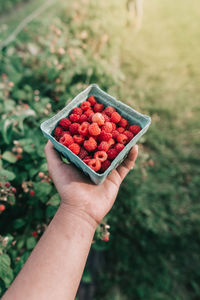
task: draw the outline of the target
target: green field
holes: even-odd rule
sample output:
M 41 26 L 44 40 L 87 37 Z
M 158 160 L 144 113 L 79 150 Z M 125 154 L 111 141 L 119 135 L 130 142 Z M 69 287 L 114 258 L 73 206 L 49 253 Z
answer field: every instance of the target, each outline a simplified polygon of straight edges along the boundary
M 95 82 L 108 92 L 137 110 L 152 117 L 152 123 L 149 130 L 141 140 L 139 144 L 140 153 L 135 170 L 130 172 L 122 185 L 116 202 L 106 221 L 111 225 L 111 241 L 105 245 L 101 242 L 97 242 L 98 248 L 106 249 L 106 261 L 98 279 L 98 287 L 94 299 L 115 300 L 133 299 L 138 300 L 198 300 L 200 296 L 200 168 L 200 152 L 200 50 L 199 46 L 200 28 L 200 1 L 178 0 L 153 0 L 144 2 L 144 17 L 141 30 L 137 33 L 133 24 L 127 22 L 127 14 L 125 1 L 94 1 L 82 0 L 78 2 L 68 1 L 67 4 L 60 0 L 55 7 L 50 8 L 23 30 L 12 44 L 0 54 L 0 69 L 14 85 L 13 89 L 7 87 L 5 81 L 1 84 L 0 99 L 1 111 L 9 117 L 14 115 L 14 107 L 28 104 L 33 112 L 23 118 L 24 130 L 20 127 L 20 119 L 11 127 L 16 129 L 13 133 L 5 130 L 4 117 L 1 122 L 0 145 L 3 153 L 7 150 L 12 151 L 12 140 L 21 140 L 24 150 L 24 161 L 19 161 L 14 164 L 2 159 L 0 166 L 19 175 L 11 181 L 13 186 L 20 187 L 23 181 L 33 181 L 33 186 L 40 187 L 37 172 L 43 168 L 46 173 L 45 159 L 42 153 L 46 140 L 41 135 L 38 124 L 61 108 L 88 84 Z M 57 208 L 41 203 L 37 207 L 29 196 L 28 202 L 22 190 L 18 187 L 15 205 L 0 216 L 0 234 L 5 237 L 10 233 L 17 242 L 16 246 L 2 247 L 2 252 L 11 256 L 11 274 L 7 282 L 0 283 L 2 293 L 22 266 L 32 248 L 27 246 L 27 241 L 37 224 L 48 223 Z M 32 215 L 28 226 L 7 225 L 10 219 L 26 219 L 27 212 Z M 11 14 L 7 21 L 9 33 L 18 20 Z M 36 150 L 30 149 L 30 141 L 34 138 Z M 35 90 L 40 90 L 40 100 L 35 100 Z M 47 199 L 56 193 L 52 188 L 46 195 Z M 27 5 L 19 14 L 27 15 Z M 22 263 L 16 262 L 16 257 L 22 257 Z M 65 49 L 65 55 L 61 55 L 60 48 Z M 21 203 L 27 203 L 21 212 Z M 36 172 L 30 170 L 33 164 Z M 33 206 L 33 213 L 28 209 Z M 26 161 L 28 166 L 23 166 Z M 9 94 L 4 91 L 9 90 Z

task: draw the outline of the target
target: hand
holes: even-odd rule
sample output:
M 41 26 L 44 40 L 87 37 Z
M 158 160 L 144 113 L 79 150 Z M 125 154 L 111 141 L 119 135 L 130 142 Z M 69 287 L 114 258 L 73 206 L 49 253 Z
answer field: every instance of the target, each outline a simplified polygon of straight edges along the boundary
M 61 207 L 65 208 L 70 211 L 84 218 L 92 224 L 90 225 L 97 225 L 109 211 L 113 205 L 119 189 L 120 184 L 128 173 L 134 166 L 138 153 L 138 147 L 137 145 L 132 148 L 128 156 L 120 166 L 113 170 L 101 185 L 95 185 L 79 170 L 73 165 L 64 163 L 61 159 L 59 154 L 55 149 L 49 140 L 45 147 L 45 152 L 48 164 L 49 173 L 54 183 L 61 198 Z

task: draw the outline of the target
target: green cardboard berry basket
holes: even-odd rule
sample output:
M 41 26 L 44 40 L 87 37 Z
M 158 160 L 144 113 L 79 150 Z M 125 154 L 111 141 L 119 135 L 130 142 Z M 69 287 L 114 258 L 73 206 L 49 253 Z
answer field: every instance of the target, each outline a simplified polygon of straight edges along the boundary
M 104 181 L 111 171 L 117 167 L 124 160 L 128 154 L 130 150 L 137 142 L 140 138 L 147 130 L 151 122 L 151 118 L 136 111 L 132 108 L 122 102 L 117 100 L 113 97 L 99 88 L 97 84 L 92 84 L 79 94 L 65 107 L 54 116 L 51 118 L 43 122 L 40 127 L 45 137 L 47 137 L 53 144 L 56 149 L 65 157 L 74 164 L 88 176 L 96 184 L 100 184 Z M 108 169 L 104 173 L 100 174 L 96 172 L 87 166 L 78 156 L 73 153 L 66 147 L 57 141 L 52 135 L 53 131 L 61 119 L 69 115 L 73 109 L 78 106 L 84 101 L 91 95 L 96 97 L 98 101 L 106 106 L 111 106 L 115 107 L 118 112 L 132 124 L 136 124 L 140 125 L 142 129 L 125 147 L 112 162 Z

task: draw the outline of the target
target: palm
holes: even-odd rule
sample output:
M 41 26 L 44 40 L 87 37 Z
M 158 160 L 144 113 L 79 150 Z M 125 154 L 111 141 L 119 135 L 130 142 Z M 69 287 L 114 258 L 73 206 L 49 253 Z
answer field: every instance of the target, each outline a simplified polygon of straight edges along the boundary
M 63 162 L 61 160 L 57 152 L 53 147 L 53 145 L 49 142 L 46 147 L 46 154 L 48 163 L 49 171 L 59 193 L 63 203 L 75 208 L 80 209 L 90 215 L 95 221 L 99 222 L 105 216 L 112 206 L 115 200 L 120 184 L 130 169 L 132 167 L 137 156 L 137 148 L 133 149 L 131 152 L 132 159 L 127 158 L 125 162 L 115 170 L 112 171 L 103 184 L 99 185 L 94 184 L 75 167 L 72 165 L 67 165 Z

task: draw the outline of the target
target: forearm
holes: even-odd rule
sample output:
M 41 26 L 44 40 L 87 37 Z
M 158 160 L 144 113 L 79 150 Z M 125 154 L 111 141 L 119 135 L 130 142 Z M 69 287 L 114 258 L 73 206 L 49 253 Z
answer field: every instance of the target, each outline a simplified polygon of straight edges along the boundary
M 67 207 L 65 208 L 60 207 L 55 216 L 30 256 L 27 262 L 5 295 L 2 300 L 9 300 L 13 299 L 20 300 L 38 300 L 65 299 L 69 300 L 74 299 L 77 291 L 89 251 L 95 230 L 95 223 L 93 224 L 80 214 L 77 215 L 73 210 L 69 211 Z

